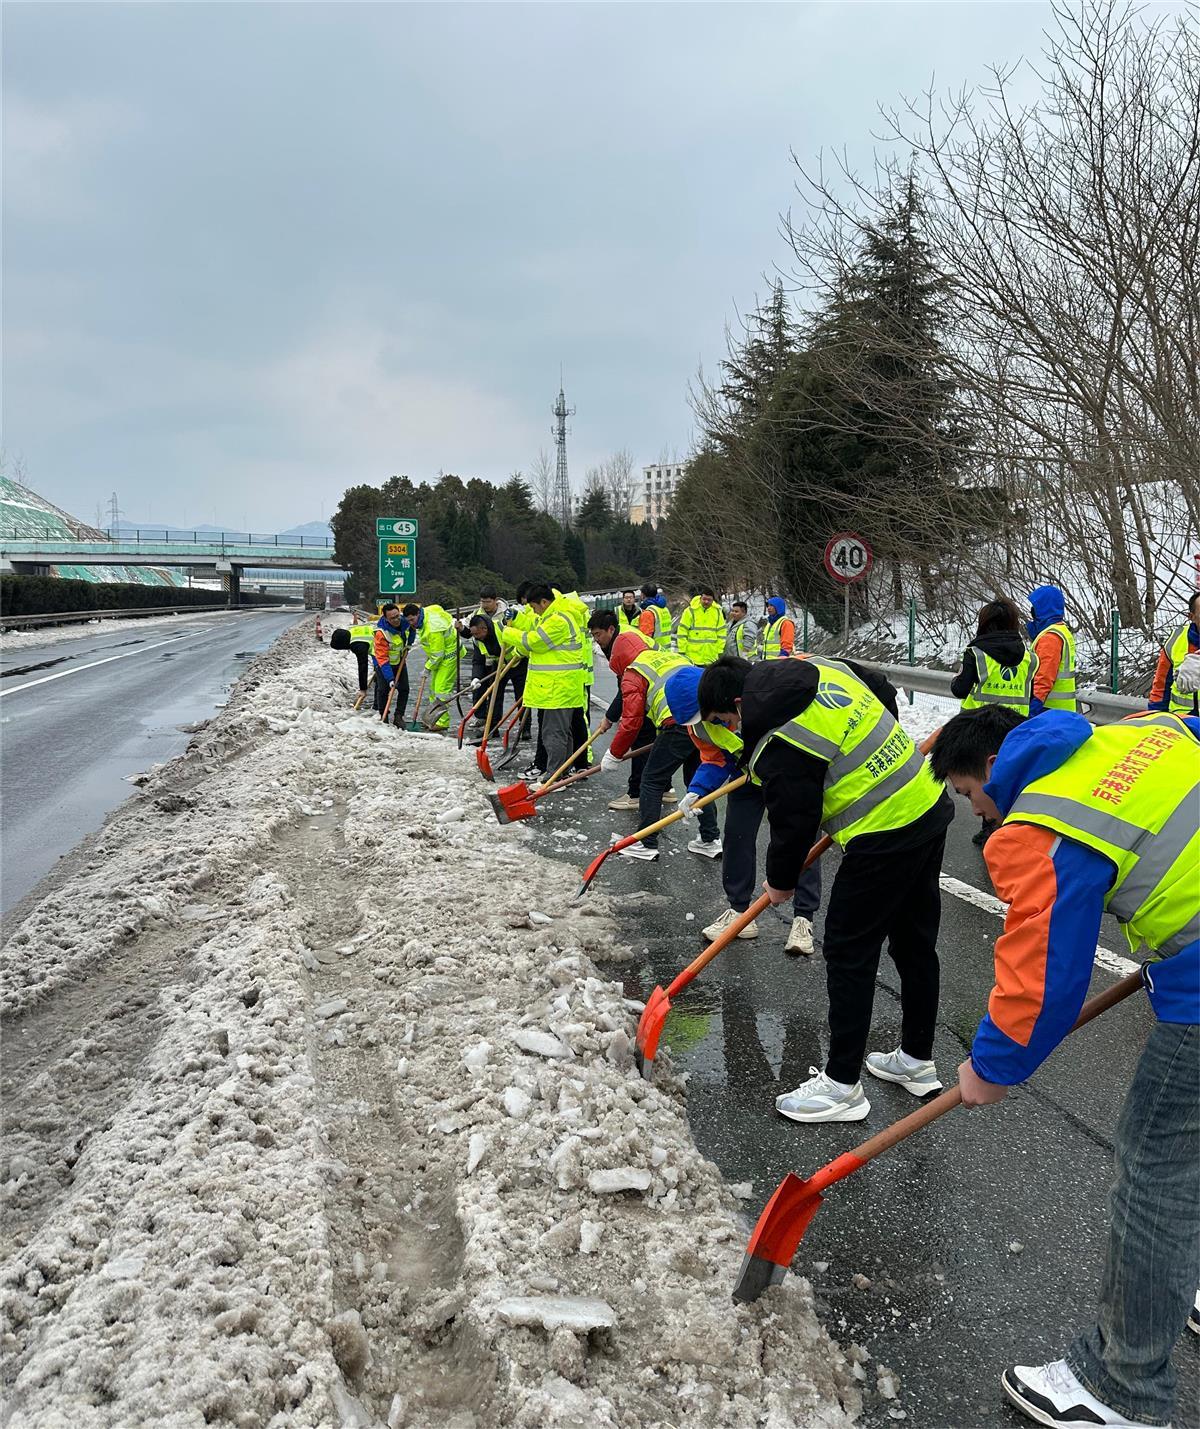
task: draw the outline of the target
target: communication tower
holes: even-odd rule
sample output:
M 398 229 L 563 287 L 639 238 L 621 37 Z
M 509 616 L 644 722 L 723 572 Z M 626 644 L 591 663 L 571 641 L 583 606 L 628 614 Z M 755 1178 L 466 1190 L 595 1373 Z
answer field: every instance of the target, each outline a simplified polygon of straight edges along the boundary
M 572 520 L 571 497 L 566 454 L 567 418 L 574 415 L 576 409 L 567 407 L 563 389 L 561 385 L 553 411 L 555 422 L 552 432 L 555 437 L 557 453 L 554 495 L 554 514 L 564 528 L 569 528 Z

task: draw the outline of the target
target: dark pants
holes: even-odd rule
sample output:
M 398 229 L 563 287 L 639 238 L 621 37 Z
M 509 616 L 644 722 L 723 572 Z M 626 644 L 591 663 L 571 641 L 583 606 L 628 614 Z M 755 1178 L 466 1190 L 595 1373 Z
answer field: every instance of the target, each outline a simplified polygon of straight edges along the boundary
M 369 656 L 370 646 L 365 642 L 357 641 L 352 643 L 350 647 L 356 658 L 358 669 L 358 685 L 360 692 L 365 692 L 368 686 L 369 666 Z
M 748 783 L 727 796 L 723 843 L 722 883 L 729 906 L 738 912 L 744 912 L 762 890 L 757 878 L 757 835 L 766 810 L 761 787 Z M 799 876 L 793 902 L 794 915 L 812 920 L 819 906 L 821 895 L 820 860 Z
M 473 722 L 481 728 L 486 721 L 491 695 L 491 688 L 495 681 L 498 665 L 487 666 L 480 662 L 479 666 L 473 666 L 472 678 L 481 679 L 480 689 L 476 690 L 472 698 L 472 703 L 486 695 L 473 716 Z M 499 723 L 504 709 L 507 688 L 513 680 L 513 672 L 509 671 L 502 676 L 496 693 L 492 725 L 494 730 Z M 513 690 L 513 698 L 516 699 L 515 684 Z
M 941 908 L 939 881 L 945 838 L 944 830 L 929 841 L 901 851 L 871 851 L 868 834 L 849 844 L 833 882 L 825 921 L 823 946 L 829 1004 L 830 1047 L 825 1070 L 830 1078 L 848 1084 L 858 1082 L 869 1033 L 877 972 L 884 938 L 899 976 L 902 1017 L 901 1048 L 914 1059 L 931 1059 L 939 995 L 939 963 L 936 948 Z
M 395 696 L 392 702 L 389 718 L 394 725 L 399 726 L 403 724 L 409 695 L 409 676 L 406 664 L 398 674 Z M 388 682 L 377 671 L 374 688 L 375 696 L 375 709 L 382 715 L 390 691 Z
M 686 781 L 692 777 L 700 761 L 699 752 L 685 729 L 674 725 L 659 731 L 642 772 L 639 800 L 639 826 L 646 827 L 661 818 L 663 797 L 670 787 L 675 772 L 682 767 Z M 707 806 L 699 812 L 700 836 L 708 843 L 719 837 L 718 821 L 712 806 Z M 641 842 L 648 848 L 657 848 L 657 835 L 648 835 Z
M 573 712 L 571 731 L 572 748 L 577 749 L 586 742 L 589 736 L 588 722 L 589 722 L 591 686 L 585 686 L 585 704 Z M 574 761 L 571 772 L 584 772 L 592 761 L 592 752 L 590 748 Z
M 639 800 L 644 771 L 649 757 L 649 749 L 631 761 L 627 789 L 628 796 Z M 633 748 L 638 750 L 644 746 L 652 746 L 656 737 L 656 728 L 650 720 L 645 719 L 634 741 Z

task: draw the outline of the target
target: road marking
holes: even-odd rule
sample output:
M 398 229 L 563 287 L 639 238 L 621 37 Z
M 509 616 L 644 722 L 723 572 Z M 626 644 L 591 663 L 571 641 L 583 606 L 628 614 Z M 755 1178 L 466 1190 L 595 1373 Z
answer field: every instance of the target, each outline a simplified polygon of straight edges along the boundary
M 42 677 L 19 686 L 0 690 L 0 698 L 16 693 L 96 667 L 135 655 L 141 654 L 164 645 L 177 642 L 185 638 L 183 633 L 162 641 L 147 645 L 80 666 Z
M 941 874 L 938 879 L 942 889 L 965 902 L 1001 917 L 1006 915 L 1007 907 L 1000 899 L 946 874 Z M 1094 962 L 1107 971 L 1123 976 L 1139 970 L 1140 964 L 1098 944 L 1095 953 Z

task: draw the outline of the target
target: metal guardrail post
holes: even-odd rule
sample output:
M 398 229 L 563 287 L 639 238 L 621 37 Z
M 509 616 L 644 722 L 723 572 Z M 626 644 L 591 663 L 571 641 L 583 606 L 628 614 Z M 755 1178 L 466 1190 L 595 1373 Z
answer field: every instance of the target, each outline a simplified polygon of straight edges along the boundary
M 908 666 L 915 666 L 916 598 L 912 595 L 909 600 L 908 615 Z M 915 697 L 914 692 L 910 689 L 907 694 L 910 705 L 912 705 Z
M 1120 617 L 1118 609 L 1113 608 L 1111 612 L 1110 659 L 1110 687 L 1111 693 L 1115 694 L 1119 692 L 1120 684 L 1120 650 L 1119 646 L 1120 630 Z
M 809 648 L 809 612 L 806 606 L 803 612 L 803 624 L 802 643 L 803 649 L 807 651 Z

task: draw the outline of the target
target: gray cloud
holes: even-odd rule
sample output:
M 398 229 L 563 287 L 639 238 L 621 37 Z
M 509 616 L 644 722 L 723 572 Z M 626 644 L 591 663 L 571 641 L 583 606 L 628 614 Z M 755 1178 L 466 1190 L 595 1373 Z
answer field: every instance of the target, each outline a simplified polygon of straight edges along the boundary
M 1045 5 L 410 5 L 14 5 L 5 6 L 5 439 L 45 495 L 85 516 L 115 487 L 127 512 L 144 520 L 225 520 L 270 528 L 330 511 L 345 485 L 404 471 L 419 479 L 443 469 L 500 480 L 546 444 L 560 360 L 576 415 L 570 449 L 574 474 L 622 444 L 642 462 L 689 441 L 686 386 L 699 361 L 714 364 L 733 305 L 747 306 L 774 264 L 787 261 L 777 219 L 792 197 L 789 147 L 806 156 L 833 145 L 869 159 L 876 103 L 926 86 L 983 80 L 987 64 L 1036 50 Z

